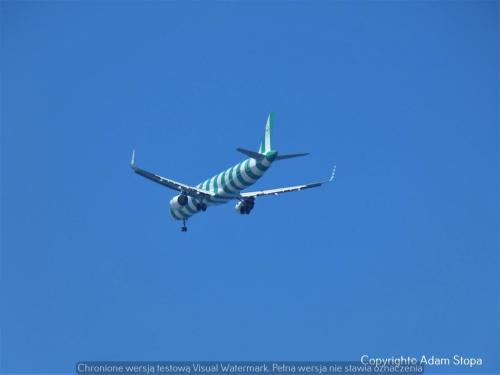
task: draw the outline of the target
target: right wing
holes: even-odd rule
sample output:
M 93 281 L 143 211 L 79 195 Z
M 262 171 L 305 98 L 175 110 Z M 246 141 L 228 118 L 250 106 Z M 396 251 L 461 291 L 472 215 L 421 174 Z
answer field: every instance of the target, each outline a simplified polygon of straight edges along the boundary
M 134 171 L 136 173 L 142 176 L 160 184 L 184 194 L 185 194 L 194 198 L 202 198 L 200 197 L 208 198 L 214 195 L 214 194 L 206 190 L 191 186 L 169 179 L 147 171 L 143 170 L 136 166 L 135 161 L 135 149 L 132 154 L 131 167 Z
M 280 188 L 258 191 L 241 193 L 240 196 L 243 198 L 254 198 L 259 196 L 276 195 L 291 192 L 298 191 L 310 188 L 318 187 L 325 183 L 330 182 L 335 178 L 335 174 L 336 166 L 334 166 L 330 179 L 325 181 L 313 183 L 294 186 Z

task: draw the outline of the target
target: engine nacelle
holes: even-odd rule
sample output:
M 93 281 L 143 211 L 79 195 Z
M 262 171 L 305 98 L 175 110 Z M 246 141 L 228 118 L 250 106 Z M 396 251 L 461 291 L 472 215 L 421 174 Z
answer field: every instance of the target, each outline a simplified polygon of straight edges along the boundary
M 188 202 L 188 198 L 186 195 L 180 194 L 171 199 L 170 204 L 171 208 L 176 209 L 180 209 L 184 207 Z
M 239 201 L 235 206 L 235 208 L 236 212 L 240 214 L 244 214 L 245 212 L 246 207 L 244 201 Z
M 240 201 L 235 205 L 235 209 L 237 213 L 242 214 L 249 214 L 253 208 L 254 206 L 254 201 L 249 199 L 250 200 L 244 200 Z

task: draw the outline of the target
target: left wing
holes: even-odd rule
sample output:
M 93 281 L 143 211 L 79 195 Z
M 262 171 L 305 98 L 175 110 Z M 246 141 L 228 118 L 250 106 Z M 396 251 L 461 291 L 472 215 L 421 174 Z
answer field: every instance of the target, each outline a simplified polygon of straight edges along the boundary
M 202 197 L 207 198 L 213 196 L 214 194 L 206 190 L 184 184 L 161 176 L 144 170 L 136 166 L 135 161 L 135 149 L 132 154 L 131 167 L 135 173 L 167 187 L 194 198 L 198 198 Z
M 318 187 L 325 183 L 330 182 L 335 178 L 335 174 L 336 166 L 334 166 L 331 176 L 328 180 L 320 182 L 294 186 L 279 188 L 266 190 L 250 192 L 246 192 L 239 194 L 243 198 L 254 198 L 259 196 L 276 195 L 284 193 L 292 192 L 310 188 Z

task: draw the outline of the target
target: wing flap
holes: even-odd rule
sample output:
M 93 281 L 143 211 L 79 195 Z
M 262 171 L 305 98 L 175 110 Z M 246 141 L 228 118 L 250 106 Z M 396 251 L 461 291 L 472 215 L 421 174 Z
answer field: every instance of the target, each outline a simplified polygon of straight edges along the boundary
M 134 171 L 134 172 L 146 178 L 169 188 L 178 191 L 194 198 L 198 198 L 203 197 L 207 198 L 216 195 L 211 192 L 192 186 L 178 182 L 174 180 L 166 178 L 148 171 L 142 169 L 136 166 L 135 161 L 135 151 L 132 156 L 131 167 Z
M 266 190 L 250 192 L 246 192 L 239 194 L 243 198 L 252 198 L 260 196 L 277 195 L 290 192 L 299 191 L 311 188 L 318 187 L 326 183 L 331 182 L 335 178 L 335 174 L 336 166 L 334 166 L 331 176 L 328 180 L 324 181 L 307 184 L 293 186 Z
M 322 183 L 314 183 L 312 184 L 308 184 L 286 187 L 273 189 L 258 191 L 241 193 L 240 195 L 244 198 L 263 196 L 272 195 L 278 195 L 284 193 L 298 191 L 310 188 L 318 187 L 322 185 Z

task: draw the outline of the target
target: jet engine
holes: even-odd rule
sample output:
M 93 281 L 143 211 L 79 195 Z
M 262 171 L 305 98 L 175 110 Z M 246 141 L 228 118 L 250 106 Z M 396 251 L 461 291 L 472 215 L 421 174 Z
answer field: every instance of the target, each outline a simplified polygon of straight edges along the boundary
M 180 209 L 185 206 L 188 202 L 188 197 L 185 195 L 183 193 L 172 198 L 170 202 L 170 206 L 174 209 Z
M 238 202 L 235 206 L 235 209 L 237 213 L 242 214 L 249 214 L 253 208 L 254 206 L 254 201 L 249 199 L 247 200 L 242 200 Z

